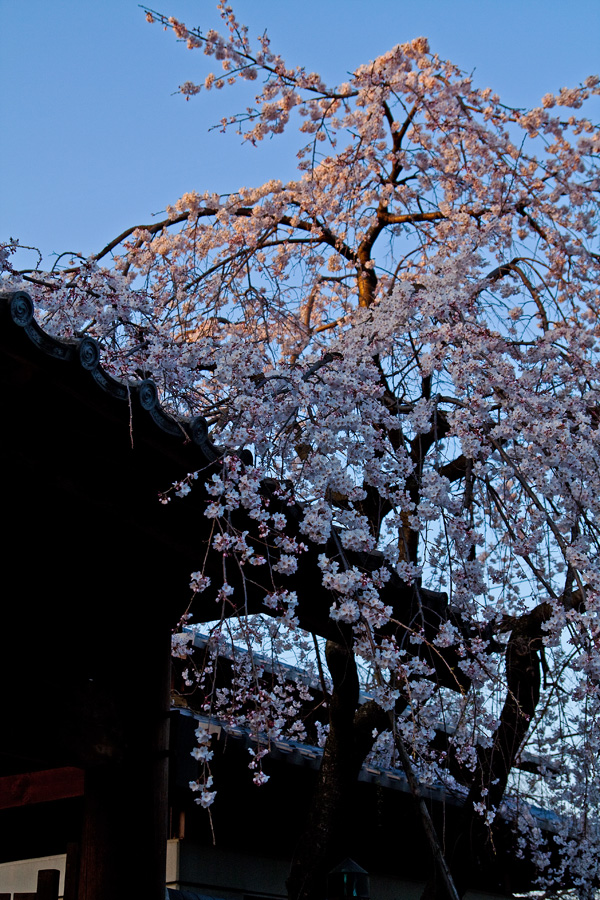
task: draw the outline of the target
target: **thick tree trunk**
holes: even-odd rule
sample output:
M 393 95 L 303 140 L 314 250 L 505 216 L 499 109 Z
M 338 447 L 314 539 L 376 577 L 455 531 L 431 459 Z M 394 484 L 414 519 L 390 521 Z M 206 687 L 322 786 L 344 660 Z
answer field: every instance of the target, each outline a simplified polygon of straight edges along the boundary
M 289 900 L 312 900 L 324 898 L 327 872 L 349 854 L 348 848 L 352 825 L 352 807 L 358 775 L 365 758 L 373 746 L 373 727 L 384 730 L 389 724 L 386 714 L 375 704 L 371 702 L 359 707 L 359 687 L 357 669 L 350 636 L 346 643 L 326 642 L 326 657 L 334 688 L 329 703 L 329 729 L 318 779 L 305 829 L 298 843 L 292 863 L 287 885 Z
M 324 895 L 326 872 L 343 856 L 352 787 L 357 775 L 353 751 L 353 724 L 359 698 L 358 677 L 352 647 L 328 641 L 326 647 L 326 657 L 333 682 L 333 689 L 329 706 L 329 732 L 325 746 L 317 785 L 306 827 L 295 852 L 287 884 L 289 900 L 311 900 Z

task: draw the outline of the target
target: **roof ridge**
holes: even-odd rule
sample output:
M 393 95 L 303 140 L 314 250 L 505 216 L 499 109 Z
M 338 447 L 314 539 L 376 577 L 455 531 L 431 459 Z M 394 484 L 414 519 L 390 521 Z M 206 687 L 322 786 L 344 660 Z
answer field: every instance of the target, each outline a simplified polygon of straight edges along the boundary
M 12 291 L 0 291 L 0 310 L 3 318 L 8 320 L 25 334 L 36 349 L 50 357 L 70 363 L 87 371 L 93 380 L 102 390 L 118 400 L 131 404 L 133 396 L 162 431 L 198 446 L 209 464 L 221 457 L 222 451 L 210 440 L 208 425 L 205 418 L 199 415 L 189 418 L 178 416 L 167 410 L 161 403 L 156 382 L 150 378 L 142 379 L 136 382 L 128 382 L 117 379 L 104 368 L 101 361 L 101 346 L 97 340 L 87 335 L 79 339 L 59 339 L 45 331 L 34 317 L 35 305 L 29 293 L 23 290 Z

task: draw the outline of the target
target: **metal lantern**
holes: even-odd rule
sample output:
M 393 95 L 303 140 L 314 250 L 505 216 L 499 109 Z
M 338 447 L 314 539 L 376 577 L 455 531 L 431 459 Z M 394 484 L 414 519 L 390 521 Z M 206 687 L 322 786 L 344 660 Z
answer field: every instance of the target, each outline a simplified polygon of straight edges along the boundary
M 370 896 L 369 874 L 350 858 L 346 858 L 337 866 L 331 870 L 327 878 L 327 900 L 350 900 L 350 898 L 360 898 L 360 900 L 369 900 Z

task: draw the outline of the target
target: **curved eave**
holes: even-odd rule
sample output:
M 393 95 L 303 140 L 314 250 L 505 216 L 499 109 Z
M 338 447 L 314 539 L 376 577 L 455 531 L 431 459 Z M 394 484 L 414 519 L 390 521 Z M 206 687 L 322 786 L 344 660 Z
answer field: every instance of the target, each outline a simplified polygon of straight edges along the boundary
M 142 410 L 157 429 L 157 437 L 162 433 L 173 438 L 181 445 L 191 445 L 203 455 L 197 459 L 198 465 L 211 463 L 219 457 L 220 453 L 210 440 L 206 421 L 200 416 L 188 420 L 174 416 L 161 405 L 156 384 L 150 379 L 134 382 L 123 382 L 113 377 L 102 365 L 100 347 L 97 341 L 87 336 L 78 341 L 60 340 L 44 331 L 34 318 L 34 304 L 29 294 L 24 291 L 0 292 L 0 342 L 4 350 L 20 355 L 29 353 L 32 363 L 39 360 L 38 354 L 65 365 L 64 377 L 72 377 L 75 385 L 84 376 L 92 390 L 98 390 L 119 403 Z

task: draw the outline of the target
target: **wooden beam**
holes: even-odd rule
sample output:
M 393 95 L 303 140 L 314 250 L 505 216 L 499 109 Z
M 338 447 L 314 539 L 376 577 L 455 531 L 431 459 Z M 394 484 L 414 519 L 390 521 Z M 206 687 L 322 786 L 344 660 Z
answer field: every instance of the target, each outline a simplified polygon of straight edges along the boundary
M 84 792 L 84 773 L 82 769 L 73 767 L 65 767 L 38 771 L 21 773 L 0 778 L 0 809 L 19 807 L 45 802 L 49 802 L 82 796 Z

